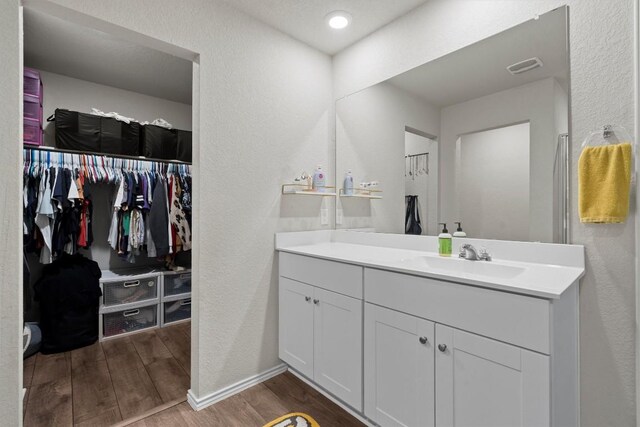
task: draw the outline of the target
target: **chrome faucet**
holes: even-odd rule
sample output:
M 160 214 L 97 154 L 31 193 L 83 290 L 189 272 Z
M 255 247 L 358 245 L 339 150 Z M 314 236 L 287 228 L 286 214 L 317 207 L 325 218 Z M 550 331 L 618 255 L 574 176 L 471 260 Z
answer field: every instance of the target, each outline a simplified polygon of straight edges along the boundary
M 489 253 L 483 248 L 478 251 L 473 245 L 469 244 L 465 244 L 460 247 L 459 257 L 467 260 L 476 261 L 478 260 L 491 261 L 491 257 Z

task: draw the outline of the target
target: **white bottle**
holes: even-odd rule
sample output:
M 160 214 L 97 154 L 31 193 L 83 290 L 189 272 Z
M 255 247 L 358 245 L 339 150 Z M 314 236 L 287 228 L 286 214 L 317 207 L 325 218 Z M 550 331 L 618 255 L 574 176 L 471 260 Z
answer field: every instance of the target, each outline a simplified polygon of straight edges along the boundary
M 348 196 L 352 196 L 354 194 L 353 187 L 354 182 L 351 170 L 348 170 L 346 174 L 345 175 L 343 187 L 344 191 L 344 195 Z
M 453 223 L 457 224 L 457 230 L 453 233 L 453 237 L 465 237 L 467 236 L 465 232 L 463 231 L 461 226 L 461 222 L 455 222 Z
M 320 166 L 319 164 L 313 175 L 312 186 L 313 190 L 317 192 L 321 192 L 321 193 L 325 192 L 326 178 L 325 174 L 322 170 L 321 164 Z

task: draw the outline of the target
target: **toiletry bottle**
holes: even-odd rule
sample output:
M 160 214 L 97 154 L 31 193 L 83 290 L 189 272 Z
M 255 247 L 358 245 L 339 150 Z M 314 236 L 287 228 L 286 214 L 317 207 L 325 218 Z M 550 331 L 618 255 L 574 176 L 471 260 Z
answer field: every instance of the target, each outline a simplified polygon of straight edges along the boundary
M 443 226 L 442 232 L 438 235 L 439 249 L 439 255 L 441 256 L 450 257 L 452 253 L 452 236 L 449 232 L 447 228 L 446 223 L 438 223 Z
M 322 169 L 321 165 L 318 165 L 318 166 L 313 175 L 312 186 L 314 191 L 322 193 L 325 192 L 326 178 L 325 174 Z
M 461 226 L 461 222 L 454 222 L 454 224 L 457 224 L 457 230 L 453 233 L 453 237 L 465 237 L 467 236 L 465 232 L 463 230 Z
M 348 170 L 346 174 L 345 175 L 343 187 L 344 191 L 344 195 L 348 196 L 352 196 L 354 194 L 353 187 L 353 178 L 351 170 Z

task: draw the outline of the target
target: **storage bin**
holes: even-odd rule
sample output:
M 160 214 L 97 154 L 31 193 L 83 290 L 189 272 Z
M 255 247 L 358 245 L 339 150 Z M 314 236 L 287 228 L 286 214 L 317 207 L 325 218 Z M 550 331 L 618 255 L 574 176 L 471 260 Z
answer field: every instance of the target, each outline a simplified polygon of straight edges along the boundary
M 103 306 L 107 307 L 116 305 L 127 304 L 144 301 L 158 299 L 158 290 L 159 276 L 148 276 L 138 277 L 134 276 L 112 281 L 102 281 L 103 295 Z
M 183 130 L 176 130 L 177 144 L 177 152 L 176 159 L 182 161 L 192 163 L 192 132 Z
M 136 122 L 132 122 L 128 124 L 117 120 L 113 118 L 101 117 L 101 145 L 100 152 L 104 153 L 135 156 L 139 156 L 140 125 Z
M 94 152 L 109 154 L 139 156 L 140 127 L 139 123 L 133 122 L 128 124 L 112 118 L 77 112 L 64 109 L 55 109 L 55 139 L 56 147 L 70 150 Z
M 191 272 L 182 273 L 178 272 L 170 272 L 166 273 L 163 273 L 163 297 L 185 294 L 190 293 L 192 288 L 191 283 L 192 283 Z
M 168 324 L 183 320 L 190 319 L 191 317 L 191 298 L 187 298 L 163 303 L 163 324 Z
M 55 122 L 55 144 L 57 148 L 82 151 L 95 152 L 100 152 L 100 132 L 101 126 L 100 117 L 91 114 L 81 113 L 64 109 L 56 109 L 54 118 Z
M 39 103 L 42 104 L 43 94 L 43 87 L 39 72 L 37 70 L 25 67 L 23 74 L 23 91 L 25 95 L 30 95 L 35 97 L 39 99 Z
M 110 337 L 150 328 L 158 326 L 158 320 L 157 305 L 151 305 L 103 314 L 103 337 Z
M 141 127 L 140 150 L 141 155 L 150 158 L 170 160 L 176 159 L 177 151 L 177 136 L 175 131 L 158 126 L 152 125 L 145 125 Z
M 33 120 L 38 120 L 41 128 L 43 121 L 42 113 L 43 115 L 42 105 L 37 97 L 25 94 L 23 101 L 23 113 L 24 117 Z
M 24 118 L 23 135 L 23 141 L 25 144 L 38 145 L 38 146 L 42 145 L 42 140 L 43 136 L 42 129 L 38 120 Z

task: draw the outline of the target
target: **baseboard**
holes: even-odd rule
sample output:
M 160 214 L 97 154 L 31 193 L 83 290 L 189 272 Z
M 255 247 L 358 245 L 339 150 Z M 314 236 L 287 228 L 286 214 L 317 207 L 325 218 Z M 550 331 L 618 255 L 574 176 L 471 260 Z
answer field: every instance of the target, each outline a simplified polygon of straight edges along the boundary
M 311 387 L 333 402 L 339 406 L 348 413 L 368 427 L 377 427 L 377 424 L 374 423 L 366 418 L 360 413 L 348 405 L 338 399 L 303 375 L 289 367 L 288 369 L 291 373 Z
M 234 395 L 244 390 L 267 380 L 286 371 L 288 367 L 283 363 L 259 374 L 252 376 L 200 398 L 194 395 L 191 389 L 187 392 L 187 401 L 194 410 L 198 411 Z

